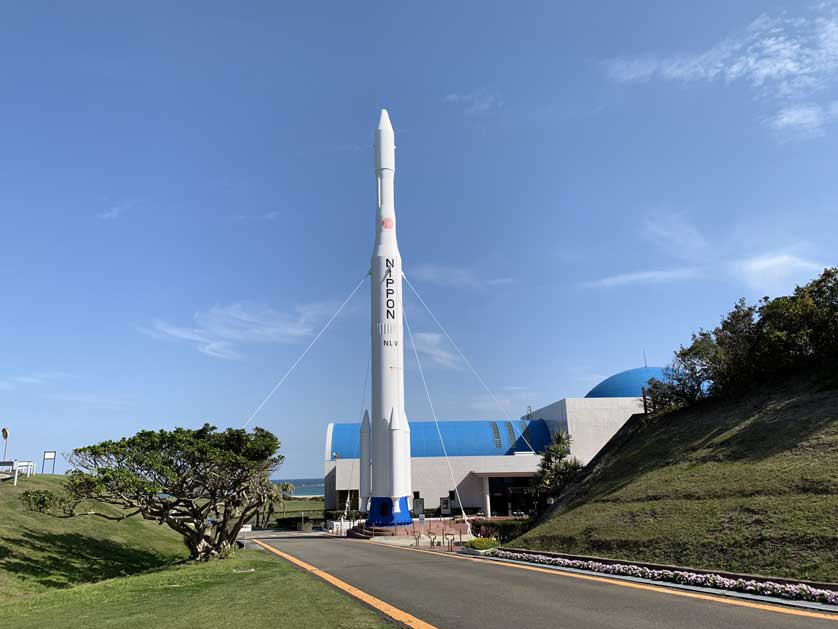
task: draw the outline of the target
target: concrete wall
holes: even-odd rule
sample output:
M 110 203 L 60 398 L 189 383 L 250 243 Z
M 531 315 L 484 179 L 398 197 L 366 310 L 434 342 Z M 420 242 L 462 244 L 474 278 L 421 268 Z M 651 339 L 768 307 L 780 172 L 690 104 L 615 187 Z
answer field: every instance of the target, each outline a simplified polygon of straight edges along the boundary
M 534 474 L 540 461 L 541 456 L 530 454 L 517 454 L 508 456 L 464 457 L 449 457 L 451 468 L 464 507 L 482 508 L 484 504 L 483 480 L 471 473 L 491 473 L 501 476 L 505 473 L 512 474 Z M 434 509 L 440 506 L 440 498 L 448 496 L 448 491 L 454 488 L 446 461 L 444 457 L 422 457 L 412 459 L 412 491 L 418 491 L 425 502 L 426 509 Z M 326 509 L 336 509 L 336 492 L 340 490 L 357 490 L 359 486 L 359 466 L 358 459 L 343 459 L 336 461 L 326 461 L 325 466 L 326 489 L 325 491 Z
M 631 415 L 643 411 L 641 398 L 567 398 L 533 411 L 530 415 L 533 419 L 542 419 L 555 423 L 555 430 L 566 430 L 571 436 L 571 453 L 584 464 L 591 460 L 604 445 L 623 425 Z

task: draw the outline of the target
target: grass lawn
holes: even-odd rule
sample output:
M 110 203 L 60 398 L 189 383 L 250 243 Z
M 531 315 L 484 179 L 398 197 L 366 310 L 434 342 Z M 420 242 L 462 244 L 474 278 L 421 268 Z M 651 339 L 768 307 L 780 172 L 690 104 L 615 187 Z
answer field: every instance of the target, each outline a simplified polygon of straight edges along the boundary
M 58 518 L 28 510 L 19 499 L 24 490 L 43 489 L 60 492 L 65 478 L 61 476 L 40 475 L 21 479 L 17 488 L 6 482 L 0 484 L 0 627 L 42 627 L 56 625 L 69 628 L 92 627 L 230 627 L 359 628 L 391 626 L 377 613 L 281 559 L 258 550 L 238 551 L 232 559 L 198 564 L 186 561 L 188 553 L 179 536 L 167 527 L 134 517 L 117 523 L 95 517 Z M 322 510 L 322 502 L 297 501 L 310 508 Z M 117 515 L 118 509 L 98 504 L 96 508 Z
M 55 591 L 8 603 L 0 603 L 0 617 L 4 626 L 41 628 L 56 625 L 75 628 L 98 627 L 225 627 L 362 628 L 393 627 L 379 615 L 286 562 L 260 551 L 239 551 L 233 559 L 200 564 L 190 563 L 129 577 L 118 578 L 61 591 Z
M 38 475 L 20 479 L 17 488 L 7 481 L 0 484 L 0 590 L 4 601 L 58 588 L 68 588 L 72 586 L 135 573 L 172 564 L 187 559 L 188 552 L 179 535 L 167 527 L 137 518 L 114 522 L 93 516 L 58 518 L 27 510 L 19 496 L 26 490 L 44 489 L 60 492 L 65 480 L 63 476 Z M 100 505 L 98 509 L 115 515 L 120 512 L 117 508 Z
M 287 514 L 304 511 L 308 514 L 313 514 L 322 515 L 324 508 L 324 502 L 322 499 L 316 500 L 304 500 L 291 498 L 285 502 L 285 510 Z
M 509 545 L 519 547 L 823 581 L 838 583 L 838 390 L 824 390 L 814 380 L 780 384 L 736 401 L 714 401 L 653 419 L 636 417 L 623 428 L 587 469 L 581 483 L 576 485 L 548 519 Z

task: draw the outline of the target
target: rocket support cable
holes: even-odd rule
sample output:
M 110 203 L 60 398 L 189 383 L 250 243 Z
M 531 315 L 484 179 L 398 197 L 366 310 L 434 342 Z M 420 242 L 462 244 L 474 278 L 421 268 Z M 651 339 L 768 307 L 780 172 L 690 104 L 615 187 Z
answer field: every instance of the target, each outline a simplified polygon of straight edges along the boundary
M 445 328 L 431 310 L 427 304 L 407 277 L 403 274 L 403 278 L 433 320 L 451 344 L 461 358 L 469 368 L 485 390 L 493 400 L 498 407 L 502 414 L 510 424 L 514 426 L 509 411 L 499 400 L 463 353 Z M 521 431 L 521 437 L 531 451 L 535 454 L 535 450 L 531 444 L 527 439 L 523 431 Z
M 465 523 L 467 528 L 467 533 L 471 536 L 471 526 L 463 507 L 462 501 L 460 495 L 447 452 L 442 434 L 439 425 L 435 409 L 430 394 L 429 389 L 414 340 L 404 304 L 402 304 L 403 319 L 406 326 L 416 360 L 423 385 L 442 448 L 459 506 Z
M 336 318 L 344 308 L 355 295 L 368 278 L 368 274 L 366 274 L 342 303 L 301 354 L 295 361 L 273 388 L 252 413 L 242 427 L 246 428 L 291 374 Z

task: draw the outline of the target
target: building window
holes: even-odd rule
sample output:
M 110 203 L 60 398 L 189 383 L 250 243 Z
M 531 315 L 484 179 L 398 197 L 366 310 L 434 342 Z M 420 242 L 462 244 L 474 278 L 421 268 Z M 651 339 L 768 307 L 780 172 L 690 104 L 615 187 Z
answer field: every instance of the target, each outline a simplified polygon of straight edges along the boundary
M 502 447 L 501 439 L 499 429 L 496 422 L 492 422 L 491 425 L 493 436 L 495 447 L 499 449 Z

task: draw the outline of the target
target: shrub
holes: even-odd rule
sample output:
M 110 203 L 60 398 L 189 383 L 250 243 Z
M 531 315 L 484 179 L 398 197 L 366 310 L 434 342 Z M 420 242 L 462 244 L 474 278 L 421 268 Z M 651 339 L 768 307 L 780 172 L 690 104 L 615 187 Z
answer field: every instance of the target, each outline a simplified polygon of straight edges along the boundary
M 522 535 L 530 528 L 531 524 L 530 519 L 522 520 L 497 520 L 475 519 L 471 521 L 472 533 L 478 537 L 485 538 L 494 538 L 503 544 Z
M 464 546 L 476 550 L 487 550 L 497 548 L 500 544 L 497 540 L 489 538 L 484 538 L 476 538 L 465 543 Z

